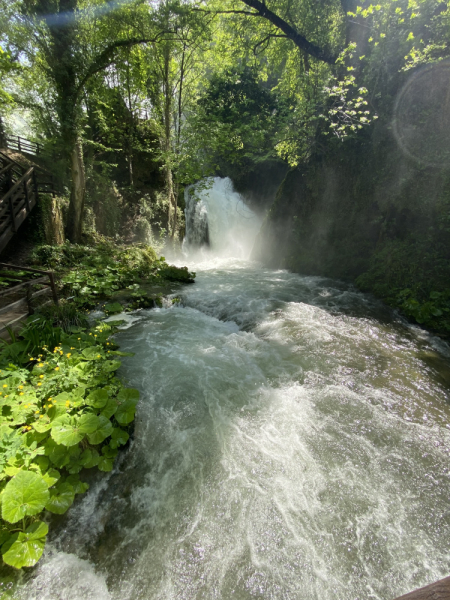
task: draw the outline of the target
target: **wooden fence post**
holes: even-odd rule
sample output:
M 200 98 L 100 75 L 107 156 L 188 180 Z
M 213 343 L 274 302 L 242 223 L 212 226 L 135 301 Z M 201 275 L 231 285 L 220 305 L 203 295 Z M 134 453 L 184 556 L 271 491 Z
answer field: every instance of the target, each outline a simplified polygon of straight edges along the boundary
M 48 272 L 49 279 L 52 292 L 53 300 L 55 304 L 56 305 L 60 304 L 59 303 L 56 289 L 53 272 Z
M 32 284 L 30 282 L 30 284 L 26 286 L 26 299 L 28 308 L 28 312 L 30 316 L 31 315 L 34 314 L 34 310 L 32 304 L 32 297 L 31 286 Z

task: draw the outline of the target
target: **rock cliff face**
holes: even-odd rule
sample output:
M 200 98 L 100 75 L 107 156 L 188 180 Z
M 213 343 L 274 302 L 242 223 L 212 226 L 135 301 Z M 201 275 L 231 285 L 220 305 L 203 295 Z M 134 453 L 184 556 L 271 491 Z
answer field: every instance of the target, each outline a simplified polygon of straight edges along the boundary
M 327 154 L 314 157 L 308 164 L 289 171 L 278 190 L 275 201 L 270 208 L 253 253 L 254 257 L 275 266 L 287 267 L 304 272 L 353 279 L 368 269 L 375 254 L 379 254 L 383 247 L 394 241 L 433 244 L 448 239 L 448 220 L 450 216 L 450 168 L 446 169 L 423 166 L 405 156 L 398 146 L 388 126 L 380 126 L 368 139 L 347 141 Z
M 390 123 L 381 123 L 355 140 L 348 140 L 313 158 L 308 163 L 288 172 L 277 192 L 276 198 L 269 210 L 251 256 L 273 267 L 287 268 L 304 274 L 323 275 L 357 282 L 360 288 L 372 292 L 395 305 L 400 305 L 396 298 L 406 288 L 423 303 L 433 291 L 445 292 L 450 286 L 450 164 L 446 167 L 423 164 L 409 156 L 400 148 Z

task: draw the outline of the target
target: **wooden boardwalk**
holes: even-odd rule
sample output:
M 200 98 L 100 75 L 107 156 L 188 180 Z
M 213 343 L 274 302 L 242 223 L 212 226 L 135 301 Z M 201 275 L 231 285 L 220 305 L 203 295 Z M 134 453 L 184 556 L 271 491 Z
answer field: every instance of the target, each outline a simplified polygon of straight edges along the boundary
M 396 600 L 450 600 L 450 577 L 448 577 L 397 598 Z
M 9 152 L 0 149 L 0 253 L 3 250 L 36 205 L 39 200 L 39 193 L 50 193 L 55 196 L 55 188 L 53 177 L 33 163 L 28 163 L 32 166 L 25 166 L 12 158 Z M 32 148 L 31 143 L 26 148 L 27 152 L 31 153 Z M 18 144 L 19 148 L 23 146 L 25 140 Z M 35 144 L 38 150 L 39 146 Z

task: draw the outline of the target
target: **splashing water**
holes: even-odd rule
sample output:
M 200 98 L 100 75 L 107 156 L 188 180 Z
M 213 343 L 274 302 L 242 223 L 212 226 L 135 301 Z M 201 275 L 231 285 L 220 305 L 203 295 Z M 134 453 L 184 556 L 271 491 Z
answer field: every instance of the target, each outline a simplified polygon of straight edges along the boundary
M 186 215 L 186 235 L 184 247 L 188 254 L 192 255 L 196 249 L 209 248 L 213 256 L 247 258 L 250 254 L 256 236 L 261 226 L 261 220 L 246 205 L 240 195 L 233 191 L 232 181 L 228 178 L 221 179 L 217 177 L 206 180 L 204 187 L 198 186 L 192 186 L 186 189 L 185 193 Z
M 448 574 L 450 557 L 449 384 L 448 347 L 439 340 L 407 324 L 381 304 L 341 282 L 271 270 L 239 259 L 210 257 L 207 262 L 188 265 L 197 271 L 197 282 L 183 291 L 183 306 L 136 312 L 137 320 L 117 335 L 122 349 L 137 353 L 124 361 L 121 374 L 142 391 L 133 441 L 112 472 L 94 479 L 90 490 L 53 531 L 50 549 L 18 593 L 22 599 L 197 600 L 201 599 L 330 600 L 390 599 Z M 215 223 L 234 223 L 226 213 L 234 204 L 226 199 L 225 182 L 216 180 L 210 194 L 201 196 L 207 208 L 212 248 L 223 248 L 229 232 Z

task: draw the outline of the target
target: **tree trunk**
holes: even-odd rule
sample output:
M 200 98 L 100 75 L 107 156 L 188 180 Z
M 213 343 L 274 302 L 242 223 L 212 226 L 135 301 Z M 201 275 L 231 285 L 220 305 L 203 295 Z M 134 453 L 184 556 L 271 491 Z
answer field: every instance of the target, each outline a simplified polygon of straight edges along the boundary
M 164 170 L 166 182 L 166 189 L 168 201 L 168 235 L 173 238 L 175 225 L 175 200 L 173 184 L 173 177 L 171 165 L 171 144 L 172 122 L 172 91 L 170 88 L 170 48 L 168 44 L 164 49 L 164 139 L 163 145 L 165 154 L 166 165 Z
M 71 166 L 72 184 L 70 202 L 68 214 L 68 221 L 66 229 L 67 238 L 73 243 L 78 243 L 81 241 L 82 227 L 82 221 L 84 208 L 85 194 L 85 173 L 82 147 L 80 138 L 78 137 L 71 153 Z
M 128 54 L 126 74 L 127 74 L 126 81 L 128 100 L 128 107 L 129 113 L 128 117 L 129 121 L 128 128 L 128 161 L 129 179 L 130 187 L 134 186 L 133 177 L 133 131 L 134 129 L 133 116 L 131 95 L 130 82 L 130 50 L 128 50 Z
M 181 130 L 182 108 L 182 100 L 183 86 L 185 71 L 185 66 L 186 44 L 184 44 L 183 49 L 180 73 L 179 87 L 178 106 L 177 125 L 176 142 L 176 146 L 175 150 L 177 155 L 181 154 L 180 153 Z M 173 242 L 177 227 L 177 202 L 178 198 L 179 188 L 178 182 L 177 181 L 175 186 L 174 201 L 174 215 L 172 233 L 171 237 Z

